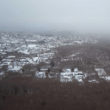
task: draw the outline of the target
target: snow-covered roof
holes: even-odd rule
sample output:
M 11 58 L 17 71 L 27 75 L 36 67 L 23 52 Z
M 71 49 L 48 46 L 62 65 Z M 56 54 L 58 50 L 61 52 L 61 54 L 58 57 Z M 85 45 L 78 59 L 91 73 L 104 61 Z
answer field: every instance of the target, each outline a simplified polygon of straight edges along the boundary
M 76 68 L 75 67 L 74 72 L 78 71 L 78 68 Z
M 95 69 L 100 77 L 100 75 L 106 75 L 107 75 L 107 74 L 103 68 L 97 68 Z

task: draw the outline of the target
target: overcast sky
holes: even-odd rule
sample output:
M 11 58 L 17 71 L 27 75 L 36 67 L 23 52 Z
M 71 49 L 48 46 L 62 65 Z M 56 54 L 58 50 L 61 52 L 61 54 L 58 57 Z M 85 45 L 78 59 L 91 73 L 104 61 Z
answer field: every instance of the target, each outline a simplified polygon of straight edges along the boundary
M 75 30 L 78 32 L 109 32 L 110 28 L 110 0 L 0 0 L 0 29 L 9 30 L 7 29 L 18 30 L 22 29 L 21 30 L 25 29 L 29 30 L 35 30 L 39 31 L 40 30 L 45 31 L 64 30 Z

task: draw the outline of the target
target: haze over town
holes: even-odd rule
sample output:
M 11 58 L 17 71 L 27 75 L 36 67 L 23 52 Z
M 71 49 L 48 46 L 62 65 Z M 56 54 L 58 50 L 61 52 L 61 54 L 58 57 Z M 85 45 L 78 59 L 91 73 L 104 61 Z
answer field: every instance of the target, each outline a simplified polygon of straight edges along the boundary
M 108 0 L 59 0 L 36 0 L 21 0 L 17 1 L 13 0 L 1 0 L 0 3 L 0 30 L 11 31 L 16 31 L 41 32 L 48 32 L 65 31 L 69 31 L 80 33 L 89 33 L 94 34 L 92 33 L 105 34 L 110 34 L 110 30 L 109 32 L 110 26 L 110 15 L 109 11 L 110 9 L 110 5 L 109 7 L 110 1 Z

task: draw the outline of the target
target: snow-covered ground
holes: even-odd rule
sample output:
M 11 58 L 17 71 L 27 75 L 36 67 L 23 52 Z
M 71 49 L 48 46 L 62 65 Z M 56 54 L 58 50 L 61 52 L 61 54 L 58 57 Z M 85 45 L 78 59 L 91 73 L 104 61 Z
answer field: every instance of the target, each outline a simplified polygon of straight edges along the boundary
M 12 33 L 0 32 L 0 68 L 1 68 L 5 65 L 7 65 L 8 66 L 7 71 L 20 71 L 23 67 L 24 65 L 29 64 L 37 65 L 38 64 L 41 62 L 43 62 L 47 63 L 54 57 L 55 53 L 54 48 L 61 46 L 70 45 L 82 45 L 85 43 L 89 43 L 94 44 L 98 42 L 96 39 L 92 39 L 91 37 L 77 36 L 70 36 L 66 37 L 62 36 L 49 36 L 51 37 L 36 35 L 33 34 L 29 35 L 28 34 Z M 60 73 L 60 80 L 62 82 L 67 82 L 75 80 L 78 80 L 79 82 L 83 82 L 83 78 L 84 79 L 89 76 L 87 75 L 88 74 L 81 71 L 79 71 L 76 67 L 72 73 L 71 70 L 72 69 L 62 69 L 64 70 Z M 100 78 L 102 78 L 108 81 L 110 80 L 110 76 L 107 75 L 103 68 L 95 68 L 95 70 Z M 61 61 L 64 61 L 73 60 L 73 57 L 76 57 L 79 53 L 77 52 L 75 53 L 73 53 L 66 58 L 62 58 Z M 36 72 L 35 75 L 36 77 L 41 78 L 46 78 L 45 72 Z M 4 74 L 4 70 L 3 69 L 0 73 L 0 77 L 1 76 Z M 88 81 L 90 82 L 95 82 L 95 79 L 91 80 Z M 48 75 L 49 78 L 51 78 L 54 76 Z M 53 77 L 57 77 L 59 74 L 55 73 L 57 74 Z M 79 59 L 78 57 L 74 59 Z

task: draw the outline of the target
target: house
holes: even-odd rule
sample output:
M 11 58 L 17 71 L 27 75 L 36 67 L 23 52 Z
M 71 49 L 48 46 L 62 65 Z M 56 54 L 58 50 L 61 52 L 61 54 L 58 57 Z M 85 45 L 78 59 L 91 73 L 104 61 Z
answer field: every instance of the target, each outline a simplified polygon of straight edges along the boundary
M 40 78 L 46 78 L 45 72 L 38 72 L 38 71 L 35 73 L 35 77 Z
M 68 82 L 72 81 L 73 77 L 73 73 L 72 75 L 71 69 L 63 69 L 63 72 L 60 73 L 60 81 L 63 82 Z
M 98 76 L 106 76 L 107 74 L 103 68 L 95 68 L 96 73 L 97 71 Z
M 83 72 L 78 70 L 78 68 L 75 68 L 73 74 L 74 78 L 80 82 L 84 81 L 82 80 L 84 77 L 84 73 Z

